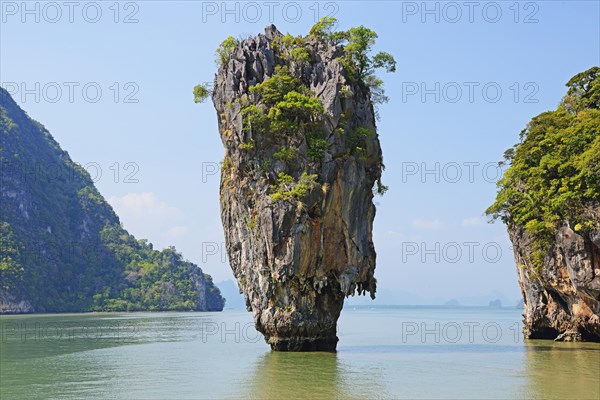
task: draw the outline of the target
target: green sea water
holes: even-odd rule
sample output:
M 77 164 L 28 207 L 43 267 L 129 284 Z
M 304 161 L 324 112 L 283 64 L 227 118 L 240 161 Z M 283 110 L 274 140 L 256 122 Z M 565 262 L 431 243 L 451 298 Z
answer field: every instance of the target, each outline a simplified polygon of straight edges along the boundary
M 557 343 L 550 341 L 524 341 L 521 334 L 520 309 L 413 307 L 346 307 L 339 321 L 338 353 L 272 353 L 261 336 L 254 330 L 250 313 L 230 310 L 219 313 L 152 313 L 1 316 L 0 365 L 0 399 L 77 398 L 128 399 L 246 398 L 267 399 L 375 399 L 379 398 L 470 399 L 600 399 L 600 343 Z

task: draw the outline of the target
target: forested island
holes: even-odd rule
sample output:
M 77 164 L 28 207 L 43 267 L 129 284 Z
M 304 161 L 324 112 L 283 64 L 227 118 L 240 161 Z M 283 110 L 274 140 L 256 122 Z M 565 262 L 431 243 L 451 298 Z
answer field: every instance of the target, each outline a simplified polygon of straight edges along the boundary
M 178 310 L 221 311 L 225 302 L 209 275 L 203 273 L 200 267 L 184 259 L 173 247 L 158 251 L 147 240 L 138 240 L 124 229 L 117 215 L 96 188 L 88 172 L 73 161 L 41 124 L 31 119 L 14 101 L 6 90 L 0 88 L 0 193 L 2 206 L 0 220 L 0 313 L 116 311 L 155 311 Z

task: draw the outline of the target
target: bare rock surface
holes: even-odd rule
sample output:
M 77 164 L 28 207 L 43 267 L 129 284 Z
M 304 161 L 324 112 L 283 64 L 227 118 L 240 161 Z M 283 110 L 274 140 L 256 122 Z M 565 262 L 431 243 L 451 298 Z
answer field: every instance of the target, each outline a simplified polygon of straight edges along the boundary
M 600 341 L 600 247 L 597 239 L 600 232 L 596 232 L 583 236 L 574 231 L 566 220 L 558 231 L 553 244 L 545 256 L 542 268 L 536 269 L 525 266 L 527 257 L 532 251 L 531 239 L 523 228 L 509 225 L 508 230 L 513 244 L 519 282 L 524 298 L 524 333 L 527 338 L 536 339 L 554 339 L 558 341 L 578 341 L 583 340 Z

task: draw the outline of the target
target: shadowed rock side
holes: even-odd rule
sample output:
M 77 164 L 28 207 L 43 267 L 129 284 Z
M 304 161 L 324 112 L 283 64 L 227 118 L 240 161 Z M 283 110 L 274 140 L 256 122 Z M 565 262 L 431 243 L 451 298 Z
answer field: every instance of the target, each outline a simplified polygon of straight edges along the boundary
M 238 43 L 229 61 L 219 69 L 214 82 L 213 101 L 219 117 L 219 130 L 225 150 L 220 189 L 221 213 L 230 264 L 257 328 L 275 351 L 334 351 L 337 343 L 336 326 L 345 296 L 369 292 L 374 299 L 376 287 L 374 273 L 376 256 L 372 240 L 372 225 L 375 214 L 372 188 L 381 175 L 382 158 L 370 96 L 364 84 L 348 79 L 340 60 L 343 48 L 307 37 L 305 45 L 310 61 L 291 61 L 280 33 L 274 26 L 268 26 L 263 34 Z M 283 135 L 248 128 L 242 109 L 248 105 L 263 105 L 263 99 L 248 89 L 277 73 L 276 66 L 287 66 L 291 76 L 298 79 L 318 99 L 324 110 L 317 122 L 319 136 L 327 141 L 325 149 L 315 157 L 310 151 L 310 138 L 304 126 Z M 272 199 L 281 172 L 301 183 L 303 173 L 317 175 L 316 180 L 305 185 L 306 192 L 283 199 Z M 351 134 L 359 129 L 370 133 L 357 148 Z M 282 159 L 277 153 L 293 147 L 295 155 Z
M 583 340 L 600 341 L 600 231 L 592 232 L 588 237 L 577 234 L 566 221 L 560 228 L 551 247 L 544 258 L 543 268 L 537 270 L 525 267 L 527 256 L 532 253 L 531 240 L 524 229 L 510 224 L 508 228 L 510 238 L 513 244 L 519 282 L 524 299 L 524 333 L 527 338 L 536 339 L 552 339 L 568 341 L 578 341 Z M 600 214 L 600 208 L 596 208 L 596 213 Z

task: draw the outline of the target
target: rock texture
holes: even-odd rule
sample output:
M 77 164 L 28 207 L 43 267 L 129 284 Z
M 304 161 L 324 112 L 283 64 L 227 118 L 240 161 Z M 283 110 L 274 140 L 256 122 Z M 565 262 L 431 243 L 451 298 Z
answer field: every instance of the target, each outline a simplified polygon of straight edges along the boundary
M 245 299 L 247 309 L 253 313 L 255 325 L 274 350 L 293 351 L 334 351 L 337 343 L 336 324 L 342 308 L 345 296 L 369 293 L 374 298 L 376 287 L 374 273 L 376 256 L 372 240 L 372 225 L 375 214 L 373 202 L 373 185 L 381 176 L 382 158 L 370 96 L 364 85 L 349 80 L 339 59 L 343 48 L 308 38 L 305 46 L 310 56 L 310 62 L 294 62 L 285 57 L 282 49 L 274 50 L 273 41 L 282 35 L 274 26 L 268 26 L 265 33 L 239 42 L 230 60 L 219 69 L 214 81 L 213 102 L 219 117 L 219 131 L 226 152 L 221 175 L 221 213 L 230 265 Z M 249 92 L 250 87 L 264 81 L 273 75 L 277 65 L 287 65 L 292 74 L 314 93 L 326 111 L 320 123 L 321 135 L 328 141 L 328 148 L 319 160 L 313 161 L 307 154 L 308 144 L 305 132 L 300 131 L 285 137 L 266 138 L 244 130 L 240 100 L 260 105 L 261 99 Z M 269 196 L 280 172 L 285 172 L 298 180 L 303 172 L 318 175 L 317 183 L 299 201 L 274 201 Z M 358 127 L 368 128 L 374 133 L 366 139 L 360 153 L 352 151 L 349 136 Z M 274 154 L 285 146 L 297 148 L 298 158 L 288 162 L 275 158 Z M 254 149 L 248 150 L 239 146 L 252 140 Z
M 33 306 L 29 300 L 18 300 L 11 294 L 4 290 L 0 290 L 0 314 L 20 314 L 33 313 L 35 310 Z
M 600 231 L 583 236 L 575 232 L 566 220 L 556 235 L 555 240 L 545 257 L 543 267 L 537 270 L 525 266 L 527 257 L 532 252 L 531 241 L 524 229 L 510 224 L 508 228 L 510 238 L 513 244 L 518 277 L 524 300 L 524 333 L 527 338 L 536 339 L 552 339 L 568 341 L 588 340 L 593 341 L 600 341 Z M 600 213 L 600 207 L 596 212 Z

